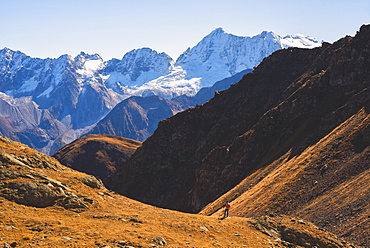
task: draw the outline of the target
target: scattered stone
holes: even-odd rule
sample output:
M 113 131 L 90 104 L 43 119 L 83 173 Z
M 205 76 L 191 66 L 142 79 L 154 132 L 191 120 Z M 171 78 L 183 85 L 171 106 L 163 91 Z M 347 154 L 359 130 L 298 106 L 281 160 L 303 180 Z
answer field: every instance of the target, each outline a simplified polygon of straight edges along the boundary
M 299 220 L 298 223 L 302 224 L 306 224 L 305 223 L 303 220 Z
M 0 136 L 0 141 L 1 141 L 8 144 L 13 145 L 15 145 L 15 142 L 3 136 Z
M 164 239 L 164 238 L 160 236 L 156 236 L 158 237 L 155 237 L 152 239 L 156 244 L 164 246 L 168 244 L 167 243 Z
M 100 189 L 105 188 L 103 182 L 99 179 L 95 177 L 94 177 L 86 176 L 88 177 L 83 177 L 79 179 L 81 182 L 88 186 L 92 188 Z
M 204 231 L 209 231 L 209 229 L 208 228 L 204 226 L 200 226 L 200 229 Z
M 6 164 L 11 164 L 13 165 L 25 167 L 30 169 L 32 168 L 28 166 L 22 162 L 12 156 L 11 155 L 0 152 L 0 162 L 2 162 Z
M 234 233 L 234 236 L 242 236 L 238 233 Z
M 118 241 L 117 243 L 120 245 L 126 245 L 128 243 L 125 241 Z
M 10 248 L 10 245 L 8 243 L 4 243 L 2 244 L 4 248 Z
M 34 231 L 41 232 L 43 229 L 40 227 L 35 227 L 28 230 Z
M 77 196 L 72 196 L 74 197 L 67 196 L 69 197 L 64 197 L 60 199 L 55 204 L 63 207 L 66 209 L 76 212 L 80 212 L 85 211 L 89 209 L 88 205 L 85 204 L 83 200 Z
M 12 242 L 10 245 L 10 247 L 14 247 L 18 246 L 18 242 Z
M 6 229 L 10 230 L 15 229 L 19 229 L 17 227 L 10 225 L 12 226 L 6 226 Z
M 32 175 L 28 174 L 24 174 L 24 177 L 30 179 L 35 179 Z
M 143 223 L 143 222 L 135 218 L 130 218 L 129 221 L 132 222 L 137 223 L 141 223 L 139 224 Z
M 88 203 L 92 204 L 96 202 L 96 201 L 89 197 L 84 197 L 83 200 Z

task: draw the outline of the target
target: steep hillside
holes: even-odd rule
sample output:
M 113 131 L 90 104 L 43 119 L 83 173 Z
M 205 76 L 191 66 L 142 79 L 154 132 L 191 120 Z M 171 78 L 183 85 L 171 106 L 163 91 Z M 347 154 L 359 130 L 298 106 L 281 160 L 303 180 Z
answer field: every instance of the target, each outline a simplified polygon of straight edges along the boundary
M 370 223 L 369 219 L 370 213 L 370 131 L 370 106 L 369 104 L 336 128 L 330 133 L 298 155 L 293 156 L 292 149 L 271 164 L 255 171 L 234 188 L 212 203 L 206 206 L 201 212 L 202 214 L 218 216 L 225 201 L 231 201 L 234 216 L 253 216 L 267 213 L 284 214 L 295 216 L 309 220 L 326 229 L 365 247 L 369 246 L 369 234 L 363 230 L 370 230 Z
M 78 171 L 84 172 L 88 174 L 96 176 L 103 179 L 114 172 L 118 166 L 119 166 L 124 162 L 135 152 L 137 148 L 141 146 L 141 142 L 116 136 L 110 135 L 93 134 L 84 136 L 65 146 L 56 152 L 53 156 L 55 158 L 62 164 Z
M 317 195 L 311 191 L 312 184 L 302 184 L 299 196 L 294 193 L 291 198 L 283 198 L 274 205 L 266 201 L 272 211 L 278 203 L 283 212 L 304 204 L 314 203 L 321 197 L 327 197 L 344 185 L 355 186 L 355 177 L 362 178 L 370 166 L 366 161 L 369 143 L 366 128 L 368 124 L 370 63 L 370 26 L 362 26 L 356 37 L 346 37 L 333 44 L 324 43 L 322 47 L 310 50 L 293 48 L 278 51 L 267 58 L 251 73 L 247 74 L 240 82 L 216 96 L 205 104 L 181 113 L 160 123 L 156 131 L 128 161 L 125 165 L 114 173 L 107 181 L 108 186 L 120 193 L 158 206 L 193 212 L 198 212 L 205 206 L 224 194 L 257 171 L 266 170 L 264 177 L 254 178 L 253 185 L 269 176 L 270 166 L 274 165 L 283 170 L 281 159 L 288 161 L 298 157 L 352 117 L 363 111 L 364 124 L 360 125 L 363 129 L 354 143 L 353 150 L 361 155 L 352 160 L 353 165 L 347 167 L 339 161 L 349 150 L 338 141 L 328 144 L 325 149 L 332 147 L 332 153 L 336 154 L 340 173 L 320 180 L 311 181 L 326 185 Z M 304 160 L 305 167 L 325 166 Z M 353 196 L 353 202 L 362 201 L 362 194 Z M 348 233 L 350 239 L 356 239 L 358 232 Z M 358 222 L 349 220 L 348 228 L 354 227 Z M 330 216 L 330 207 L 319 214 Z M 340 207 L 351 209 L 345 201 Z M 331 220 L 328 225 L 335 227 L 336 220 Z M 369 234 L 365 232 L 362 237 L 368 240 Z M 291 191 L 288 181 L 285 191 Z M 300 177 L 293 177 L 291 181 L 296 181 Z M 352 219 L 353 215 L 349 210 L 348 214 Z M 250 188 L 244 187 L 242 193 Z M 321 226 L 327 226 L 317 220 Z M 323 164 L 326 158 L 321 157 Z M 300 165 L 292 163 L 296 168 Z M 280 179 L 274 183 L 282 183 Z M 332 168 L 328 165 L 330 173 Z M 331 207 L 335 208 L 333 201 Z
M 159 247 L 163 246 L 172 247 L 249 247 L 253 248 L 266 247 L 314 247 L 349 248 L 353 246 L 320 229 L 309 222 L 284 216 L 275 217 L 269 216 L 263 216 L 256 218 L 236 218 L 221 219 L 214 217 L 182 213 L 146 205 L 121 196 L 109 191 L 95 178 L 61 165 L 54 159 L 29 148 L 23 144 L 17 143 L 0 136 L 0 239 L 2 247 Z

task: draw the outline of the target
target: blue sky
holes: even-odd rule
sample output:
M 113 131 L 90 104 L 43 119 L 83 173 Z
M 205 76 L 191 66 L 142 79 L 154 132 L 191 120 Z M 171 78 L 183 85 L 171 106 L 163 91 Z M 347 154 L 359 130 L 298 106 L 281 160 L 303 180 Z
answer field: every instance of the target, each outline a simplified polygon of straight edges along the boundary
M 265 30 L 273 32 L 282 36 L 299 33 L 307 34 L 317 39 L 332 42 L 347 35 L 353 36 L 362 24 L 370 24 L 370 0 L 268 0 L 253 1 L 245 0 L 117 0 L 0 0 L 0 48 L 7 47 L 15 50 L 19 50 L 33 57 L 43 58 L 47 57 L 56 58 L 63 54 L 77 55 L 81 51 L 91 54 L 98 53 L 106 60 L 113 58 L 121 58 L 127 52 L 133 49 L 144 47 L 149 47 L 159 52 L 165 52 L 175 59 L 186 49 L 195 45 L 205 36 L 218 27 L 222 27 L 226 32 L 242 36 L 252 36 L 260 33 Z

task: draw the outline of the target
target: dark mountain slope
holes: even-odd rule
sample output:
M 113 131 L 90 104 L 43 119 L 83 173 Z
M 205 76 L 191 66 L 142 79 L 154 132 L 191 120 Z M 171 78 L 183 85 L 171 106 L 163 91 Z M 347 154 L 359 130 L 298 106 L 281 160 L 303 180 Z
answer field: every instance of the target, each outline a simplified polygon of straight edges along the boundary
M 141 146 L 141 142 L 112 135 L 104 135 L 92 134 L 84 136 L 65 146 L 59 150 L 53 155 L 60 163 L 73 169 L 93 175 L 103 179 L 112 173 L 135 152 L 136 149 Z
M 194 212 L 198 211 L 206 204 L 212 201 L 238 183 L 249 173 L 260 165 L 256 164 L 252 167 L 246 164 L 229 165 L 223 161 L 216 165 L 206 161 L 210 154 L 214 154 L 215 148 L 230 145 L 236 137 L 249 131 L 267 111 L 277 106 L 304 82 L 298 81 L 300 85 L 289 86 L 304 74 L 308 76 L 321 72 L 321 67 L 315 71 L 308 70 L 324 48 L 312 50 L 292 49 L 279 51 L 267 59 L 253 72 L 245 76 L 243 80 L 226 91 L 218 95 L 203 106 L 182 112 L 173 117 L 159 123 L 159 127 L 155 132 L 132 157 L 114 176 L 109 179 L 108 184 L 111 188 L 121 193 L 140 200 L 161 206 Z M 203 171 L 208 172 L 209 182 L 198 192 L 194 185 L 199 183 L 195 178 Z M 224 169 L 222 167 L 228 169 L 226 175 L 220 175 Z M 223 160 L 228 157 L 220 154 Z M 329 62 L 323 60 L 323 65 Z M 215 168 L 206 168 L 213 165 Z
M 107 182 L 111 188 L 121 193 L 152 204 L 185 211 L 196 212 L 236 185 L 247 176 L 279 158 L 288 151 L 292 151 L 291 156 L 297 155 L 329 133 L 336 127 L 368 103 L 369 99 L 367 90 L 370 59 L 368 52 L 370 35 L 369 27 L 364 26 L 355 38 L 347 37 L 331 45 L 326 43 L 320 48 L 309 50 L 291 48 L 278 51 L 263 61 L 254 72 L 248 74 L 236 85 L 216 96 L 206 104 L 181 113 L 160 123 L 157 130 L 129 160 L 126 164 L 115 173 Z
M 236 83 L 242 79 L 242 77 L 248 73 L 254 71 L 251 69 L 247 69 L 232 76 L 224 79 L 215 83 L 212 87 L 205 87 L 200 90 L 194 97 L 190 97 L 194 102 L 196 104 L 203 104 L 213 97 L 216 91 L 222 91 L 228 89 L 231 85 Z
M 319 141 L 308 148 L 297 156 L 292 156 L 291 150 L 284 154 L 281 158 L 266 166 L 257 170 L 246 178 L 234 188 L 212 203 L 206 206 L 201 212 L 202 214 L 218 216 L 223 213 L 221 209 L 225 201 L 232 201 L 232 216 L 254 216 L 262 213 L 279 214 L 285 214 L 306 219 L 349 240 L 365 247 L 369 247 L 369 233 L 363 231 L 370 228 L 370 183 L 370 116 L 368 104 Z

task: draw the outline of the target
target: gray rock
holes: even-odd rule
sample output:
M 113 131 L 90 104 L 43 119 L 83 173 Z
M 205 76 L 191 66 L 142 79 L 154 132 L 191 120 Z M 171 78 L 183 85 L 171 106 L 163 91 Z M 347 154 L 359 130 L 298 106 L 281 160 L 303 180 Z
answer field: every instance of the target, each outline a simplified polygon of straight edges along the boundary
M 4 164 L 8 164 L 20 166 L 25 167 L 31 169 L 31 167 L 30 167 L 24 163 L 19 160 L 8 154 L 7 154 L 0 152 L 0 162 L 2 162 Z
M 208 228 L 204 226 L 200 226 L 200 229 L 204 231 L 209 231 L 209 229 Z
M 104 188 L 104 186 L 103 182 L 99 179 L 95 177 L 83 177 L 79 179 L 81 182 L 90 187 L 98 189 Z
M 5 183 L 0 187 L 4 189 L 0 192 L 5 199 L 11 200 L 23 205 L 39 207 L 45 207 L 54 205 L 57 199 L 58 199 L 62 196 L 59 191 L 51 189 L 51 188 L 44 184 L 27 181 L 25 182 L 13 182 Z
M 168 244 L 167 243 L 164 239 L 164 238 L 160 236 L 157 236 L 152 239 L 156 244 L 164 246 Z
M 0 141 L 11 145 L 15 145 L 15 142 L 5 137 L 0 135 Z
M 1 245 L 5 248 L 10 248 L 11 247 L 8 243 L 4 243 Z
M 12 247 L 14 247 L 18 246 L 19 243 L 17 242 L 13 242 L 9 245 Z
M 83 197 L 82 199 L 78 197 L 71 197 L 67 196 L 60 199 L 55 204 L 63 207 L 66 209 L 76 212 L 80 212 L 85 211 L 89 209 L 88 205 L 85 204 L 83 200 Z
M 67 190 L 69 191 L 70 189 L 66 186 L 60 182 L 54 179 L 52 179 L 46 176 L 40 174 L 39 176 L 43 179 L 46 180 L 53 185 L 53 186 L 63 188 L 61 189 Z

